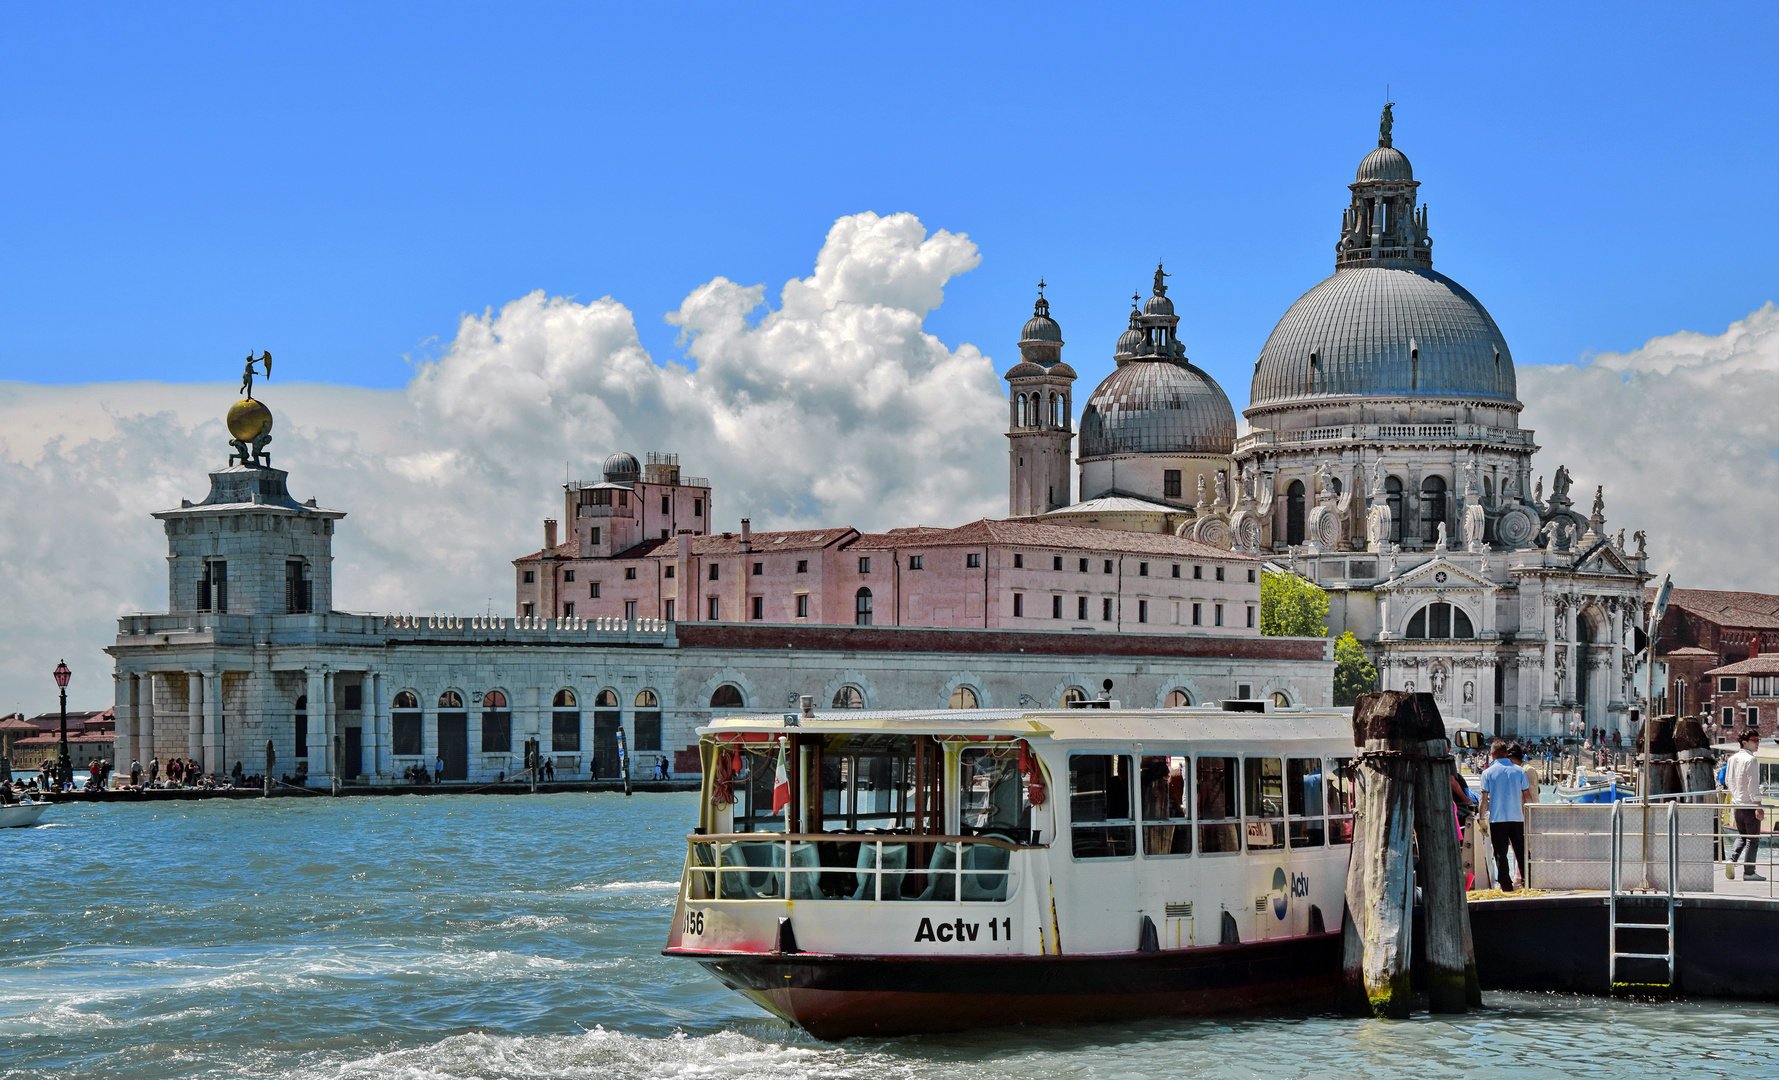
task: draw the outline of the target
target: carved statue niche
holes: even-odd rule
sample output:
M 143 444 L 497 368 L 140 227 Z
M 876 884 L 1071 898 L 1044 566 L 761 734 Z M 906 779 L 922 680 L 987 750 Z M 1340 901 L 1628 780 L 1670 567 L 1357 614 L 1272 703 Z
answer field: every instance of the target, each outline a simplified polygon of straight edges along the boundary
M 1443 521 L 1437 522 L 1436 534 L 1435 549 L 1443 551 L 1448 549 L 1447 524 Z
M 1466 704 L 1472 704 L 1475 700 L 1475 683 L 1471 681 L 1465 681 L 1463 688 L 1463 702 Z

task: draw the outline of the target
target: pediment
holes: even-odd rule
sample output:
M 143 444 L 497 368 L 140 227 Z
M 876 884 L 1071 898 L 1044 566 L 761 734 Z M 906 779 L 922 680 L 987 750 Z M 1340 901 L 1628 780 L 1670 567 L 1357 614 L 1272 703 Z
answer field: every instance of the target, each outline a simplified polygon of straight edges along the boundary
M 1624 556 L 1609 541 L 1601 540 L 1588 550 L 1579 555 L 1572 569 L 1577 572 L 1599 574 L 1611 576 L 1639 577 L 1638 573 Z
M 1476 571 L 1461 566 L 1442 557 L 1437 558 L 1377 586 L 1377 590 L 1394 592 L 1413 591 L 1445 592 L 1471 590 L 1493 591 L 1499 587 Z

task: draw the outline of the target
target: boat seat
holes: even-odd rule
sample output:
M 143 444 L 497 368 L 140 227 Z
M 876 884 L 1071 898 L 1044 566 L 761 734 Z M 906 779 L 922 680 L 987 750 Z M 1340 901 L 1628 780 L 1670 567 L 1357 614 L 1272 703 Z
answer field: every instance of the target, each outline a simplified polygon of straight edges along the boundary
M 778 896 L 781 875 L 770 871 L 783 865 L 783 845 L 774 843 L 746 842 L 724 844 L 720 863 L 725 866 L 759 868 L 759 872 L 723 873 L 722 893 L 724 899 L 751 899 L 772 898 Z M 740 896 L 729 896 L 731 889 L 739 889 Z
M 904 871 L 907 865 L 907 848 L 905 844 L 884 844 L 882 869 L 886 871 Z M 860 871 L 876 870 L 876 845 L 869 842 L 861 842 L 856 866 Z M 851 900 L 870 900 L 875 898 L 874 875 L 862 872 L 859 876 L 859 884 L 851 896 Z M 886 899 L 898 899 L 901 877 L 893 875 L 886 876 L 884 892 Z
M 955 876 L 949 872 L 956 868 L 956 850 L 954 844 L 939 844 L 935 848 L 929 863 L 927 884 L 917 899 L 921 901 L 950 901 L 955 899 Z
M 789 894 L 791 899 L 822 899 L 819 873 L 791 873 L 789 877 Z M 791 844 L 791 867 L 796 868 L 820 868 L 819 854 L 815 843 L 801 842 Z
M 962 899 L 966 901 L 997 901 L 1007 899 L 1009 877 L 1003 874 L 972 874 L 970 870 L 983 870 L 1004 871 L 1009 868 L 1011 852 L 1007 849 L 988 845 L 972 845 L 965 850 Z

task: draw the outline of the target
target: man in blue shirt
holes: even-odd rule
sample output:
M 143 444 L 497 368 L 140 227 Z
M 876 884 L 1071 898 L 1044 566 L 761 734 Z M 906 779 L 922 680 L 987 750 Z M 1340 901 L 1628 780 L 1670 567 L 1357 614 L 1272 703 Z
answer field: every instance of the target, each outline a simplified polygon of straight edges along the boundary
M 1513 848 L 1523 882 L 1525 875 L 1524 804 L 1533 798 L 1526 773 L 1511 761 L 1509 748 L 1504 740 L 1497 739 L 1491 744 L 1490 753 L 1493 762 L 1481 775 L 1482 807 L 1488 818 L 1499 888 L 1504 892 L 1514 891 L 1506 856 L 1509 846 Z

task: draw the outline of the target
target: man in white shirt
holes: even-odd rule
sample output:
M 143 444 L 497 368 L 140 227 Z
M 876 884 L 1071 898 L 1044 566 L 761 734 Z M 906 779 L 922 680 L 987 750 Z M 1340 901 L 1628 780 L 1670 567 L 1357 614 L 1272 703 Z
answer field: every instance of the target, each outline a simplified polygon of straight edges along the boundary
M 1486 814 L 1494 853 L 1498 886 L 1502 892 L 1514 891 L 1507 857 L 1510 844 L 1518 864 L 1521 881 L 1525 880 L 1524 804 L 1533 799 L 1525 772 L 1509 759 L 1510 749 L 1504 740 L 1496 739 L 1491 743 L 1490 754 L 1493 762 L 1481 775 L 1482 811 Z
M 1761 741 L 1758 729 L 1750 727 L 1741 732 L 1739 741 L 1741 749 L 1730 758 L 1725 771 L 1725 784 L 1732 804 L 1737 804 L 1732 814 L 1739 838 L 1725 865 L 1726 876 L 1734 879 L 1734 864 L 1740 859 L 1745 859 L 1743 880 L 1763 881 L 1767 879 L 1755 871 L 1759 837 L 1764 811 L 1757 808 L 1761 801 L 1758 779 L 1758 763 L 1754 753 Z

